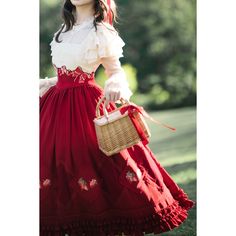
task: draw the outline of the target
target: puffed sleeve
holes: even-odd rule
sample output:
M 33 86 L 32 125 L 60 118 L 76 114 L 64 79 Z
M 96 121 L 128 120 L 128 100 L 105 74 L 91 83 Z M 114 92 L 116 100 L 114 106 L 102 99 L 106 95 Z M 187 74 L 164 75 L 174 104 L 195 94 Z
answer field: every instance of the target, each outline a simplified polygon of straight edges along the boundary
M 98 23 L 97 27 L 97 31 L 95 28 L 89 36 L 87 47 L 85 51 L 85 59 L 89 64 L 97 62 L 100 59 L 106 57 L 119 57 L 117 58 L 123 57 L 123 48 L 125 44 L 123 40 L 115 29 L 107 23 Z

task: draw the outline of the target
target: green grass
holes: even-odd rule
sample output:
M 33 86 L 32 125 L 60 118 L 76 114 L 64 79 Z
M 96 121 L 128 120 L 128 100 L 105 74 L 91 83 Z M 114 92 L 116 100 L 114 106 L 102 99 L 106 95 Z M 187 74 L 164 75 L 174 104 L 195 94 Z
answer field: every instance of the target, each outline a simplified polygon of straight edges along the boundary
M 176 132 L 172 132 L 171 130 L 164 128 L 148 120 L 147 121 L 151 131 L 152 137 L 151 137 L 149 146 L 155 154 L 158 160 L 165 168 L 182 189 L 189 195 L 190 199 L 196 201 L 196 112 L 195 108 L 181 108 L 172 110 L 156 112 L 148 112 L 153 117 L 176 128 Z M 189 211 L 189 217 L 182 225 L 175 229 L 166 233 L 160 234 L 163 236 L 196 236 L 196 206 Z M 146 234 L 146 236 L 153 236 L 153 234 Z

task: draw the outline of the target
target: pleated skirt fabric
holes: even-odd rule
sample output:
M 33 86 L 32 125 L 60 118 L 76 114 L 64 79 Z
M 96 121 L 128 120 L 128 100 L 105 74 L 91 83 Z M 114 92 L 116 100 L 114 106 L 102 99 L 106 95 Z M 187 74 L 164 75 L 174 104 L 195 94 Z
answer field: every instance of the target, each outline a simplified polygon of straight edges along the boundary
M 193 207 L 194 202 L 189 199 L 187 195 L 174 181 L 164 168 L 160 164 L 148 145 L 144 146 L 141 142 L 112 156 L 108 157 L 99 150 L 93 121 L 97 103 L 103 95 L 103 90 L 96 82 L 94 77 L 77 84 L 74 80 L 59 79 L 57 84 L 49 89 L 40 99 L 40 236 L 92 236 L 114 236 L 123 233 L 130 236 L 140 236 L 150 233 L 158 234 L 172 229 L 180 225 L 187 217 L 189 209 Z M 115 109 L 115 104 L 111 104 L 108 111 Z

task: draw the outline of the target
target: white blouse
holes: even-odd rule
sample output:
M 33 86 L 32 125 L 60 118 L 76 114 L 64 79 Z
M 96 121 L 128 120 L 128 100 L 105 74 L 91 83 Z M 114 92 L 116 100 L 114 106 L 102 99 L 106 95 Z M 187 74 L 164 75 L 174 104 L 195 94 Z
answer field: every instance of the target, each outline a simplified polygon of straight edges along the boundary
M 55 67 L 59 68 L 63 66 L 70 70 L 74 70 L 79 66 L 84 71 L 88 73 L 95 72 L 101 63 L 102 64 L 108 79 L 105 83 L 104 92 L 107 97 L 111 91 L 118 90 L 121 92 L 121 98 L 129 99 L 132 94 L 127 81 L 125 73 L 118 58 L 123 57 L 123 48 L 125 44 L 124 42 L 115 29 L 110 24 L 103 22 L 97 24 L 97 31 L 93 24 L 94 17 L 90 17 L 79 25 L 75 25 L 72 29 L 66 32 L 63 30 L 59 37 L 60 44 L 55 41 L 56 32 L 50 44 L 51 48 L 52 63 Z M 57 76 L 52 78 L 40 79 L 40 97 L 53 85 L 57 82 Z

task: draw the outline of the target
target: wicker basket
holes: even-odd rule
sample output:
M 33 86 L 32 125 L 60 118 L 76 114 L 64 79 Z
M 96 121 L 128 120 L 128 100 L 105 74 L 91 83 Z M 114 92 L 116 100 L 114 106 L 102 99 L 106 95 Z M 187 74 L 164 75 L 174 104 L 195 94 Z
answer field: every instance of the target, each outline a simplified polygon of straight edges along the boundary
M 104 114 L 105 115 L 101 116 L 99 108 L 102 103 L 105 99 L 103 96 L 99 101 L 96 108 L 96 117 L 94 120 L 95 127 L 98 143 L 100 150 L 108 156 L 110 156 L 119 152 L 136 144 L 142 140 L 139 133 L 141 129 L 141 131 L 147 140 L 151 135 L 149 129 L 142 115 L 136 109 L 131 111 L 132 120 L 130 117 L 130 112 L 127 107 L 131 105 L 129 102 L 124 100 L 125 99 L 120 99 L 122 105 L 114 110 L 108 113 L 104 104 L 103 107 Z M 128 109 L 121 115 L 121 109 L 125 110 Z M 136 128 L 133 121 L 135 120 Z

